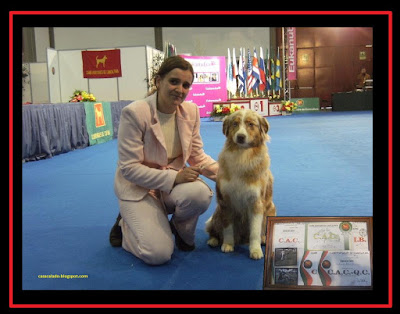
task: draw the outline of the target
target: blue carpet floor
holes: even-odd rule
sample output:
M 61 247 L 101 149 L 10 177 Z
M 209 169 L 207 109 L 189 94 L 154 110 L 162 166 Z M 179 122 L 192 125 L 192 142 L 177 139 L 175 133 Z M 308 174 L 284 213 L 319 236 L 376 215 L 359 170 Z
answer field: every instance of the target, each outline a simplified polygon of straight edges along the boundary
M 196 249 L 190 253 L 175 250 L 172 260 L 164 266 L 148 266 L 121 248 L 114 248 L 109 245 L 108 235 L 118 213 L 118 203 L 113 191 L 113 181 L 117 158 L 117 140 L 77 150 L 48 159 L 22 164 L 22 258 L 22 289 L 27 290 L 262 290 L 264 260 L 253 261 L 249 258 L 246 246 L 238 247 L 234 253 L 226 254 L 206 245 L 207 235 L 204 230 L 205 221 L 211 216 L 216 206 L 215 195 L 208 211 L 200 217 L 196 232 Z M 268 144 L 272 163 L 272 171 L 275 178 L 274 199 L 279 216 L 372 216 L 372 111 L 359 112 L 336 112 L 295 114 L 291 116 L 269 117 L 271 142 Z M 202 119 L 201 130 L 206 152 L 216 159 L 225 141 L 222 131 L 222 123 Z M 39 275 L 86 275 L 87 278 L 71 279 L 64 278 L 44 279 Z M 215 184 L 207 179 L 211 187 L 215 189 Z

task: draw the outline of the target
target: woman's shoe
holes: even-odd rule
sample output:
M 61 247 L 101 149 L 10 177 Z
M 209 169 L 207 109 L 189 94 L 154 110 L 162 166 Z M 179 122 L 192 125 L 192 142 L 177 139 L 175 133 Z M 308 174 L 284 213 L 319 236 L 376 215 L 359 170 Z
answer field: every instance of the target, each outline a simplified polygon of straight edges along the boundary
M 111 246 L 116 247 L 121 247 L 122 245 L 122 231 L 120 225 L 119 227 L 119 223 L 121 219 L 121 215 L 119 214 L 114 225 L 113 226 L 110 232 L 109 239 Z
M 190 245 L 183 241 L 183 240 L 179 235 L 172 221 L 170 221 L 170 225 L 172 233 L 175 235 L 175 243 L 179 250 L 180 249 L 182 251 L 192 251 L 195 249 L 195 245 Z

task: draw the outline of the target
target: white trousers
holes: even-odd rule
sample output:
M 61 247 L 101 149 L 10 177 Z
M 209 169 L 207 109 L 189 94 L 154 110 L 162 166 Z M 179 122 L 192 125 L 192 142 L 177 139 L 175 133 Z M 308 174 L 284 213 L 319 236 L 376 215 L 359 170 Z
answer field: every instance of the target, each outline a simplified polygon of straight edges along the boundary
M 184 183 L 175 186 L 169 194 L 164 192 L 151 190 L 141 201 L 125 201 L 119 200 L 121 218 L 120 223 L 122 231 L 122 247 L 126 250 L 142 260 L 147 264 L 156 265 L 164 264 L 170 260 L 174 249 L 174 238 L 168 220 L 168 214 L 172 214 L 171 220 L 180 236 L 186 243 L 190 245 L 194 244 L 195 231 L 199 216 L 207 210 L 212 199 L 213 193 L 212 189 L 202 180 L 199 179 L 194 182 Z

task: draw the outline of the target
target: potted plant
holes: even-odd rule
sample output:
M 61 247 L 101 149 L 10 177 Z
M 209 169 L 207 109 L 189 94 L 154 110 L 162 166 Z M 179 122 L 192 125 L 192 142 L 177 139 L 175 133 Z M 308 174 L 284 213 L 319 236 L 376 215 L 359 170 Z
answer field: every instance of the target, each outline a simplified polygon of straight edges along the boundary
M 293 111 L 297 109 L 297 106 L 295 102 L 289 100 L 287 101 L 282 101 L 281 111 L 282 115 L 291 115 Z
M 210 115 L 214 121 L 222 121 L 224 118 L 232 113 L 241 109 L 238 105 L 232 104 L 231 106 L 227 105 L 214 105 L 213 111 L 210 114 Z
M 96 97 L 92 94 L 85 91 L 79 90 L 75 90 L 73 94 L 70 98 L 70 101 L 68 102 L 92 102 L 96 101 Z

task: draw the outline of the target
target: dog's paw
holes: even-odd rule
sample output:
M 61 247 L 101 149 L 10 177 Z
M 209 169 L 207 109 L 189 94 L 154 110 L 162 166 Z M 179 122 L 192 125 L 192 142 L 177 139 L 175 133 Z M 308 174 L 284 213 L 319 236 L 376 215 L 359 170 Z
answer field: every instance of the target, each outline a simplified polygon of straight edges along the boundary
M 212 247 L 215 247 L 219 245 L 219 243 L 218 239 L 214 237 L 210 237 L 208 241 L 207 242 L 208 245 Z
M 221 251 L 226 253 L 231 252 L 235 251 L 234 250 L 234 246 L 230 244 L 224 243 L 223 243 L 221 247 Z
M 259 247 L 255 248 L 251 248 L 250 251 L 250 258 L 253 259 L 257 260 L 263 258 L 263 256 L 264 256 L 261 248 Z

